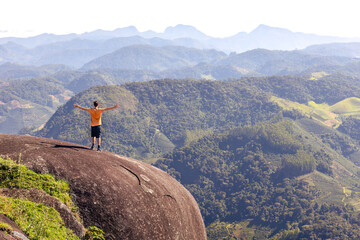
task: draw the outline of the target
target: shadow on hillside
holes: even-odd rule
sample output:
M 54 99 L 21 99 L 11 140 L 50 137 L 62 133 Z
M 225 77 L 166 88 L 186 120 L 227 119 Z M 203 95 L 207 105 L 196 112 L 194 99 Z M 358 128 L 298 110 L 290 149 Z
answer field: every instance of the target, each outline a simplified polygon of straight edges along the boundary
M 66 145 L 55 145 L 54 148 L 68 148 L 78 150 L 76 149 L 81 149 L 90 150 L 89 148 L 80 146 Z

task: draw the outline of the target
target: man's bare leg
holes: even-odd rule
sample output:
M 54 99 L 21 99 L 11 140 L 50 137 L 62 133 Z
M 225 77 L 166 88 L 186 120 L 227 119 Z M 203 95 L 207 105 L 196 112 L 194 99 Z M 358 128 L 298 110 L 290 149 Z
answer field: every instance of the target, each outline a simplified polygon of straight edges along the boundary
M 92 137 L 92 142 L 91 151 L 94 147 L 95 143 L 95 137 Z
M 101 143 L 101 137 L 100 137 L 98 138 L 97 139 L 98 147 L 98 151 L 101 151 L 101 147 L 100 149 Z

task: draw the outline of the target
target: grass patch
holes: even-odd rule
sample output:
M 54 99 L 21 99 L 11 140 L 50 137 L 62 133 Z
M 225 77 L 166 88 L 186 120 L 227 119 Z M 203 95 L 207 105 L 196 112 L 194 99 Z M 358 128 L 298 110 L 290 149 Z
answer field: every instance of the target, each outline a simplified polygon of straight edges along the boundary
M 360 209 L 360 192 L 356 191 L 353 191 L 349 189 L 345 188 L 344 187 L 345 199 L 344 197 L 344 202 L 345 204 L 349 204 L 354 207 L 355 211 L 359 211 Z
M 201 74 L 201 79 L 210 80 L 216 80 L 211 74 L 205 75 L 207 74 Z
M 57 198 L 69 207 L 73 212 L 77 212 L 77 208 L 71 199 L 69 194 L 70 188 L 66 181 L 62 180 L 56 180 L 52 175 L 48 174 L 38 174 L 31 170 L 27 169 L 24 165 L 18 164 L 14 161 L 10 159 L 6 159 L 0 158 L 0 187 L 5 188 L 21 188 L 25 189 L 34 188 L 44 191 L 50 195 Z
M 0 196 L 0 212 L 13 221 L 26 233 L 29 238 L 33 240 L 42 239 L 55 239 L 78 240 L 79 238 L 69 229 L 65 227 L 60 215 L 54 208 L 48 207 L 42 204 L 37 204 L 29 201 Z
M 353 114 L 357 115 L 360 114 L 360 98 L 352 97 L 343 100 L 335 104 L 330 107 L 330 111 L 331 111 L 338 114 Z
M 73 233 L 73 231 L 65 227 L 60 215 L 54 208 L 22 199 L 0 196 L 0 212 L 16 223 L 32 240 L 43 239 L 79 239 L 79 237 Z M 73 212 L 76 218 L 80 220 L 78 212 L 78 208 L 73 202 L 69 194 L 70 188 L 67 182 L 63 180 L 56 180 L 51 174 L 40 174 L 28 169 L 23 165 L 9 159 L 0 158 L 0 188 L 20 188 L 24 189 L 35 188 L 41 190 L 58 199 L 68 206 Z M 103 235 L 104 233 L 101 229 L 94 227 L 89 227 L 87 234 L 88 239 L 104 239 Z
M 272 96 L 271 99 L 272 102 L 274 102 L 279 105 L 282 109 L 287 110 L 291 110 L 295 109 L 299 111 L 303 114 L 305 115 L 308 114 L 312 111 L 312 108 L 306 105 L 295 102 L 285 99 Z
M 104 236 L 104 232 L 100 229 L 95 226 L 91 226 L 93 227 L 89 227 L 86 234 L 84 239 L 95 240 L 105 240 Z
M 219 240 L 242 239 L 267 239 L 271 232 L 271 229 L 267 228 L 268 227 L 256 226 L 251 224 L 251 220 L 244 220 L 246 221 L 229 223 L 227 222 L 220 222 L 218 221 L 213 223 L 207 227 L 207 236 L 209 240 Z
M 321 192 L 321 196 L 316 199 L 317 202 L 322 203 L 326 202 L 329 203 L 338 203 L 342 202 L 345 195 L 344 196 L 343 187 L 336 180 L 329 176 L 317 171 L 314 171 L 313 173 L 308 176 L 315 185 Z
M 343 100 L 331 106 L 325 103 L 318 104 L 313 101 L 310 101 L 306 104 L 302 104 L 288 100 L 272 96 L 271 100 L 279 105 L 282 109 L 287 110 L 296 110 L 300 112 L 305 116 L 316 120 L 330 127 L 337 128 L 342 122 L 340 118 L 350 116 L 360 118 L 360 98 L 352 97 Z
M 9 235 L 13 230 L 13 228 L 8 224 L 1 222 L 0 223 L 0 231 L 3 231 L 8 233 Z
M 185 134 L 186 136 L 184 143 L 184 145 L 188 145 L 192 142 L 199 140 L 199 139 L 212 134 L 214 133 L 212 129 L 210 128 L 208 129 L 202 129 L 186 130 Z
M 315 72 L 311 73 L 311 75 L 309 79 L 310 80 L 316 81 L 328 75 L 329 75 L 329 74 L 323 71 L 321 72 Z

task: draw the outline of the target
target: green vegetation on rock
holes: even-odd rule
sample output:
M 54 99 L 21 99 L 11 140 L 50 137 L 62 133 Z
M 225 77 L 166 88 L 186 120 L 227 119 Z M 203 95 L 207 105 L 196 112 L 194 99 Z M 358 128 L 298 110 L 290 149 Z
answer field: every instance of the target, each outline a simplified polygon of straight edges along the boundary
M 27 234 L 30 239 L 79 239 L 70 229 L 66 228 L 59 214 L 54 208 L 46 206 L 42 203 L 38 204 L 24 199 L 19 199 L 10 197 L 0 196 L 0 212 L 12 220 Z M 28 169 L 23 165 L 17 163 L 9 159 L 0 158 L 0 188 L 6 188 L 29 189 L 34 188 L 42 190 L 52 196 L 56 197 L 64 203 L 76 213 L 77 208 L 72 201 L 69 195 L 70 188 L 66 182 L 62 180 L 57 180 L 52 176 L 48 174 L 38 174 Z
M 0 212 L 13 221 L 24 231 L 31 240 L 42 239 L 80 239 L 73 231 L 66 227 L 59 213 L 55 208 L 47 206 L 43 203 L 35 203 L 26 198 L 17 198 L 0 195 Z M 22 165 L 10 159 L 0 158 L 0 189 L 38 189 L 58 199 L 69 207 L 77 219 L 80 220 L 78 208 L 74 203 L 69 195 L 70 189 L 69 185 L 63 180 L 56 180 L 51 174 L 40 174 L 36 173 Z M 104 239 L 102 230 L 94 226 L 87 228 L 86 239 Z
M 0 212 L 16 223 L 28 236 L 31 240 L 40 239 L 62 239 L 66 240 L 71 239 L 80 239 L 72 231 L 65 227 L 63 222 L 58 212 L 53 208 L 45 206 L 42 204 L 37 204 L 29 201 L 0 196 Z
M 1 222 L 0 223 L 0 231 L 4 231 L 8 233 L 11 233 L 13 230 L 13 228 L 8 224 Z
M 73 203 L 69 194 L 70 189 L 67 183 L 63 180 L 56 180 L 52 175 L 48 174 L 40 174 L 36 173 L 31 170 L 27 169 L 24 165 L 18 164 L 14 161 L 10 159 L 6 159 L 0 158 L 0 187 L 5 188 L 23 188 L 25 189 L 34 188 L 42 190 L 52 196 L 56 197 L 65 204 L 71 209 L 76 209 L 75 204 Z

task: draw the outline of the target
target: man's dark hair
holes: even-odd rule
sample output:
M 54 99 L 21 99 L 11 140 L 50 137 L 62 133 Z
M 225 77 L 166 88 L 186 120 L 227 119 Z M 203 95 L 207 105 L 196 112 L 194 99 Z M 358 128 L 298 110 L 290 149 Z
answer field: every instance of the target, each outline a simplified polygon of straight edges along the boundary
M 94 101 L 93 103 L 96 108 L 98 105 L 98 101 Z

